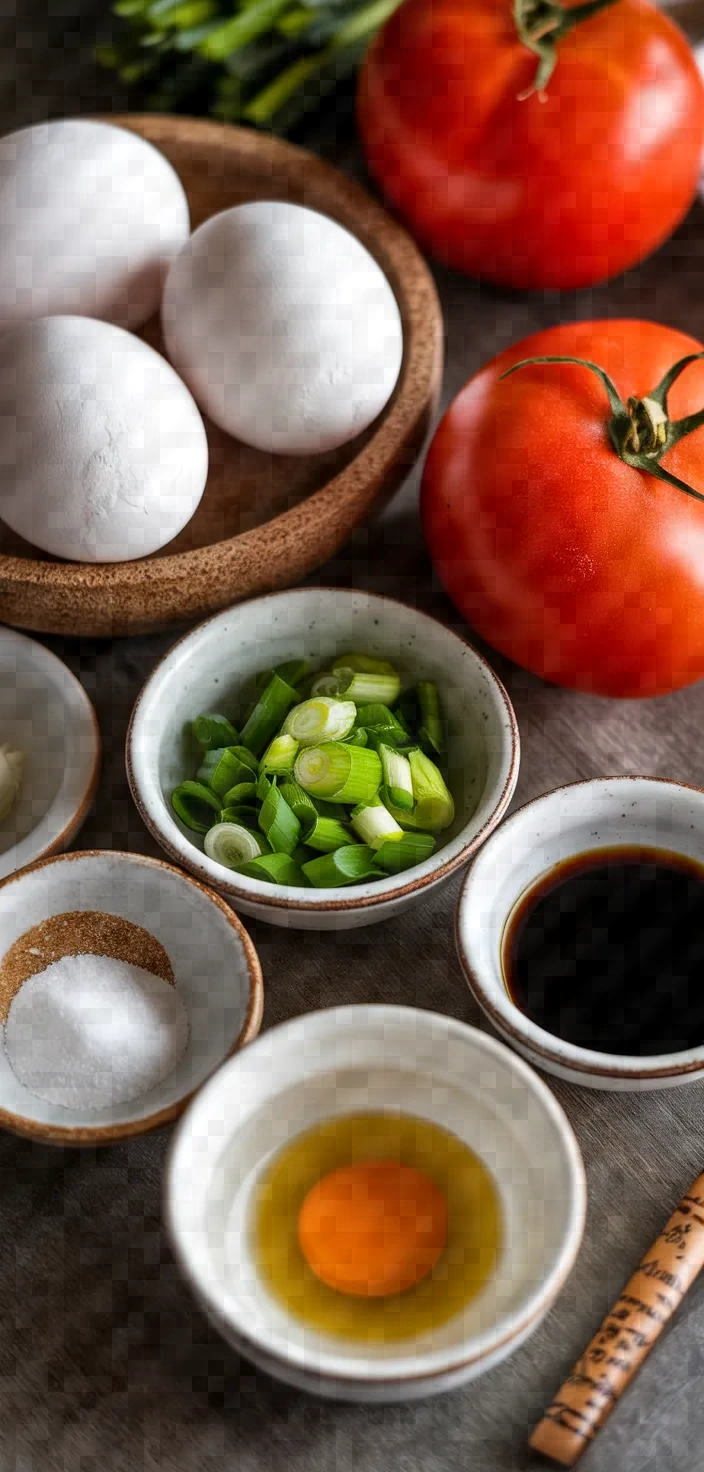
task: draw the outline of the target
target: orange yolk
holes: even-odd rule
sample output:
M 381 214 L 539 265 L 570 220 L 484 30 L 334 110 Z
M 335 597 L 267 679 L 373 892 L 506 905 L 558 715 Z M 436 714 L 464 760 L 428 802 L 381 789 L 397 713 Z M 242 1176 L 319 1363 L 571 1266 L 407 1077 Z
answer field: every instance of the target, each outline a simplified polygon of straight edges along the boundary
M 447 1207 L 443 1194 L 422 1171 L 393 1162 L 373 1161 L 341 1167 L 321 1179 L 308 1193 L 298 1215 L 298 1240 L 307 1264 L 321 1281 L 342 1293 L 363 1297 L 379 1297 L 399 1293 L 414 1286 L 431 1271 L 445 1247 L 447 1236 Z

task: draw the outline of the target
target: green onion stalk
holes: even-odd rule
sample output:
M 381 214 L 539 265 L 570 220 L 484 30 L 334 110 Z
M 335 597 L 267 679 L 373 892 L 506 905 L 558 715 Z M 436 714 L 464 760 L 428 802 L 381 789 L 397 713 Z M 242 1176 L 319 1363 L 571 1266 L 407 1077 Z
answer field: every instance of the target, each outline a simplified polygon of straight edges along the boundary
M 98 50 L 98 61 L 118 74 L 124 84 L 139 91 L 142 104 L 156 112 L 208 113 L 226 122 L 241 122 L 286 133 L 307 111 L 316 110 L 341 82 L 354 73 L 375 33 L 395 10 L 400 0 L 116 0 L 112 7 L 119 21 L 113 41 Z M 285 683 L 296 683 L 289 672 L 282 675 Z

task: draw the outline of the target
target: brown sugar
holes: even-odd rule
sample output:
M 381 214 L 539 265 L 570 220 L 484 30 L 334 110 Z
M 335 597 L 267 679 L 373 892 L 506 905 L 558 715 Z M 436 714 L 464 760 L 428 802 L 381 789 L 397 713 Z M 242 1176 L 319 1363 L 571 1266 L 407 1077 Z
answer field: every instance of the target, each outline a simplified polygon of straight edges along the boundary
M 20 936 L 7 951 L 0 964 L 0 1024 L 5 1022 L 13 997 L 27 979 L 67 955 L 89 954 L 109 956 L 139 966 L 173 985 L 175 981 L 172 967 L 164 947 L 151 933 L 142 927 L 117 915 L 96 911 L 72 911 L 58 914 L 33 927 Z

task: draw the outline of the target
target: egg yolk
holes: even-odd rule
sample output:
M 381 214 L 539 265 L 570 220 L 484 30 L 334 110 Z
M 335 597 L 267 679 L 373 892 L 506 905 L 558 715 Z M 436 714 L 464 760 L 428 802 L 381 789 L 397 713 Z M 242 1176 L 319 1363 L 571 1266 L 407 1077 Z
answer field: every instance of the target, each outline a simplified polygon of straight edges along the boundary
M 408 1290 L 431 1272 L 447 1241 L 447 1207 L 444 1195 L 425 1174 L 414 1168 L 387 1161 L 372 1161 L 344 1166 L 323 1177 L 305 1196 L 298 1218 L 298 1240 L 307 1264 L 321 1281 L 340 1292 L 361 1297 L 382 1297 Z

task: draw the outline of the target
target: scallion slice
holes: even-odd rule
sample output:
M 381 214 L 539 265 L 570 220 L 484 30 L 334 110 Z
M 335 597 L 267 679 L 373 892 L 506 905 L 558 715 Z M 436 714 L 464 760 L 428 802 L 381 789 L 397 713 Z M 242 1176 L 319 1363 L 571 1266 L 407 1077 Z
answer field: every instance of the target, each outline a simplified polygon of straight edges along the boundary
M 375 851 L 388 842 L 399 841 L 403 836 L 403 830 L 379 799 L 375 799 L 372 803 L 359 805 L 353 809 L 351 816 L 352 826 L 362 841 Z
M 254 831 L 258 830 L 259 808 L 251 804 L 239 803 L 231 806 L 224 807 L 220 815 L 220 822 L 230 822 L 241 825 Z
M 294 776 L 297 783 L 314 796 L 351 804 L 371 801 L 378 791 L 382 775 L 381 762 L 376 752 L 368 748 L 351 746 L 338 742 L 330 742 L 319 746 L 307 747 L 300 752 L 294 768 Z
M 424 747 L 439 755 L 443 755 L 446 749 L 443 720 L 437 686 L 432 682 L 426 681 L 417 683 L 416 689 L 420 710 L 420 724 L 418 732 L 419 738 Z
M 376 851 L 375 862 L 381 869 L 390 874 L 400 873 L 425 861 L 434 851 L 436 842 L 432 835 L 419 832 L 404 832 L 401 838 L 384 844 Z
M 338 695 L 341 682 L 336 674 L 329 672 L 325 672 L 315 677 L 312 683 L 311 690 L 312 696 L 324 696 L 336 698 Z
M 222 798 L 233 786 L 256 779 L 256 761 L 244 748 L 233 746 L 206 751 L 196 774 L 196 780 L 210 787 Z M 248 762 L 242 758 L 248 757 Z
M 301 825 L 278 788 L 275 779 L 270 785 L 259 814 L 259 826 L 266 836 L 273 851 L 290 855 L 297 846 L 301 835 Z
M 354 835 L 339 820 L 314 814 L 307 821 L 302 824 L 302 835 L 304 844 L 319 852 L 330 853 L 343 846 L 355 844 L 357 841 Z
M 199 715 L 193 722 L 193 732 L 200 746 L 206 751 L 221 748 L 238 745 L 240 741 L 239 734 L 226 717 L 216 713 Z
M 256 782 L 243 782 L 236 784 L 223 795 L 222 802 L 223 807 L 232 807 L 244 803 L 248 803 L 256 797 Z
M 412 811 L 414 807 L 414 798 L 410 762 L 393 747 L 380 742 L 377 749 L 382 765 L 383 783 L 390 800 L 396 807 L 406 811 Z
M 363 747 L 369 744 L 368 732 L 364 728 L 360 727 L 355 729 L 344 739 L 346 744 Z
M 318 806 L 304 789 L 295 782 L 291 781 L 283 784 L 281 788 L 281 794 L 303 827 L 313 818 L 318 816 Z
M 339 693 L 341 697 L 358 705 L 377 704 L 392 705 L 399 695 L 401 690 L 401 680 L 395 672 L 379 674 L 356 672 L 350 668 L 339 666 L 334 672 L 340 681 Z
M 316 888 L 336 888 L 369 879 L 380 877 L 380 871 L 375 867 L 373 850 L 366 845 L 361 844 L 343 847 L 318 859 L 314 859 L 303 865 L 303 873 Z
M 292 857 L 284 853 L 271 853 L 238 865 L 238 872 L 247 877 L 278 885 L 287 886 L 304 887 L 304 876 L 301 868 Z
M 336 657 L 332 667 L 332 672 L 336 674 L 341 670 L 351 670 L 356 673 L 383 675 L 396 675 L 396 670 L 390 662 L 364 654 L 356 653 Z
M 374 704 L 359 708 L 357 712 L 356 727 L 367 730 L 369 741 L 373 738 L 392 745 L 405 745 L 408 741 L 408 733 L 405 728 L 385 704 Z
M 341 701 L 331 697 L 317 696 L 295 706 L 287 715 L 282 730 L 297 741 L 300 745 L 317 745 L 326 741 L 340 741 L 352 731 L 356 716 L 356 707 L 353 702 Z
M 215 825 L 207 833 L 204 842 L 205 853 L 212 861 L 230 869 L 236 868 L 242 863 L 259 857 L 268 850 L 268 842 L 258 834 L 238 824 L 226 821 Z
M 272 669 L 267 669 L 258 673 L 255 678 L 255 692 L 259 695 L 275 674 L 282 680 L 292 688 L 297 688 L 303 680 L 307 671 L 307 662 L 303 660 L 292 660 L 283 663 Z
M 441 774 L 434 762 L 418 749 L 411 752 L 408 758 L 411 770 L 414 796 L 413 826 L 433 832 L 445 829 L 453 822 L 455 813 L 454 802 Z
M 270 775 L 287 776 L 292 773 L 300 743 L 291 735 L 281 734 L 273 739 L 261 759 L 260 764 L 260 771 Z
M 176 815 L 184 825 L 194 832 L 206 834 L 220 815 L 220 801 L 216 794 L 206 785 L 197 781 L 187 780 L 176 787 L 171 796 L 171 805 Z
M 258 757 L 277 733 L 290 707 L 298 702 L 297 692 L 275 672 L 262 691 L 241 733 L 241 739 L 244 745 Z

